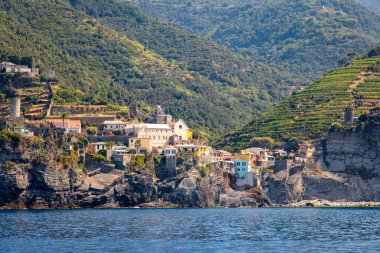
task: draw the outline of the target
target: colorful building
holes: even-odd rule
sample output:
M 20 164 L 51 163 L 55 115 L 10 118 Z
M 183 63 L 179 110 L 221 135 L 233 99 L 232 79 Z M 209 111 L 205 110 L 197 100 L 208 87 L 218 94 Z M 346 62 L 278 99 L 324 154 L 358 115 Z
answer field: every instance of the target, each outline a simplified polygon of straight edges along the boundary
M 235 164 L 235 168 L 236 174 L 237 175 L 239 179 L 244 179 L 246 175 L 246 173 L 251 172 L 252 169 L 251 168 L 250 160 L 249 159 L 245 159 L 237 158 L 233 160 L 234 164 Z
M 312 158 L 315 150 L 313 146 L 312 145 L 308 143 L 303 143 L 305 144 L 300 144 L 299 147 L 297 154 L 298 157 L 305 158 Z
M 80 120 L 62 119 L 48 119 L 45 121 L 52 124 L 56 127 L 65 129 L 65 133 L 76 133 L 80 134 L 81 132 L 81 122 Z

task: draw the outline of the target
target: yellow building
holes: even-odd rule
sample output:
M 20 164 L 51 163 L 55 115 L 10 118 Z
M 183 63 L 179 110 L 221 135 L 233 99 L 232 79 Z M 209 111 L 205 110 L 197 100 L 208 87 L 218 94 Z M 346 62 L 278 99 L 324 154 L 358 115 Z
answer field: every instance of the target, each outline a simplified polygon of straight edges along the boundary
M 187 133 L 188 140 L 191 140 L 193 137 L 193 132 L 190 130 L 188 130 Z
M 210 154 L 210 152 L 211 148 L 207 146 L 197 146 L 195 154 L 195 156 L 209 156 Z

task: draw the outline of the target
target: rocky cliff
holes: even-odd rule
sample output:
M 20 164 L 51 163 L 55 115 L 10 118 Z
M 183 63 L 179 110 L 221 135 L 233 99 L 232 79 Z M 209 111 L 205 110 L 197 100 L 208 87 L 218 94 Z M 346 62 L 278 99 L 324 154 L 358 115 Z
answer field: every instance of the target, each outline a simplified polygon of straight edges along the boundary
M 313 200 L 323 200 L 345 202 L 373 201 L 380 202 L 380 125 L 375 122 L 367 122 L 364 127 L 360 128 L 342 131 L 337 130 L 329 134 L 326 138 L 316 145 L 317 150 L 315 160 L 302 164 L 296 164 L 287 170 L 283 170 L 271 175 L 268 175 L 264 181 L 264 189 L 269 199 L 275 203 L 285 204 Z
M 143 167 L 128 172 L 114 169 L 108 166 L 99 166 L 100 168 L 89 172 L 79 162 L 75 147 L 86 145 L 78 137 L 75 142 L 64 135 L 62 131 L 46 126 L 37 129 L 42 129 L 39 136 L 24 136 L 8 131 L 0 131 L 0 209 L 14 209 L 29 208 L 33 209 L 50 208 L 86 208 L 127 207 L 220 207 L 265 206 L 270 204 L 261 191 L 251 189 L 240 191 L 233 190 L 230 186 L 230 175 L 218 170 L 208 170 L 198 169 L 195 165 L 180 169 L 177 176 L 161 180 L 156 177 L 151 168 Z M 67 151 L 68 143 L 75 143 L 73 150 Z
M 204 175 L 203 171 L 193 169 L 176 177 L 161 181 L 154 178 L 148 173 L 138 173 L 128 174 L 116 170 L 110 173 L 103 173 L 99 170 L 86 174 L 78 174 L 71 167 L 59 170 L 38 166 L 18 165 L 12 168 L 0 167 L 0 209 L 14 209 L 29 208 L 33 209 L 58 208 L 106 208 L 129 207 L 238 207 L 247 206 L 254 207 L 270 205 L 260 191 L 255 190 L 241 191 L 235 191 L 229 187 L 227 175 L 219 171 L 211 171 Z

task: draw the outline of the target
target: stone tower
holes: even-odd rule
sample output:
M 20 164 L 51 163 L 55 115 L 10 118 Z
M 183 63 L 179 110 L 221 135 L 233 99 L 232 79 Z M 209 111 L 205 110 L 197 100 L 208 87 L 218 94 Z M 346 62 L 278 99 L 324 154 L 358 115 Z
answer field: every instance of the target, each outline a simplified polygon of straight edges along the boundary
M 21 101 L 19 97 L 15 97 L 11 99 L 10 113 L 10 117 L 13 118 L 20 118 L 21 116 Z
M 136 100 L 132 100 L 131 104 L 130 105 L 130 114 L 132 118 L 135 118 L 139 116 L 138 111 L 137 101 Z
M 349 106 L 344 109 L 344 124 L 348 125 L 352 125 L 354 122 L 354 108 L 353 106 Z
M 154 123 L 159 124 L 164 124 L 166 123 L 166 119 L 164 111 L 160 105 L 156 105 L 154 111 L 154 116 L 153 114 L 154 119 Z

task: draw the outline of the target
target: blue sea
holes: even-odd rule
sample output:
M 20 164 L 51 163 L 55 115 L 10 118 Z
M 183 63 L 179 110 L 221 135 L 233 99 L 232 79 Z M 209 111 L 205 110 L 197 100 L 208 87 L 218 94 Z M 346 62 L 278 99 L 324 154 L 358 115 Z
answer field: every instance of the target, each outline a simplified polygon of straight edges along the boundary
M 112 209 L 25 211 L 0 211 L 0 252 L 104 252 L 290 252 L 380 252 L 380 209 L 372 208 L 264 208 L 260 209 Z

